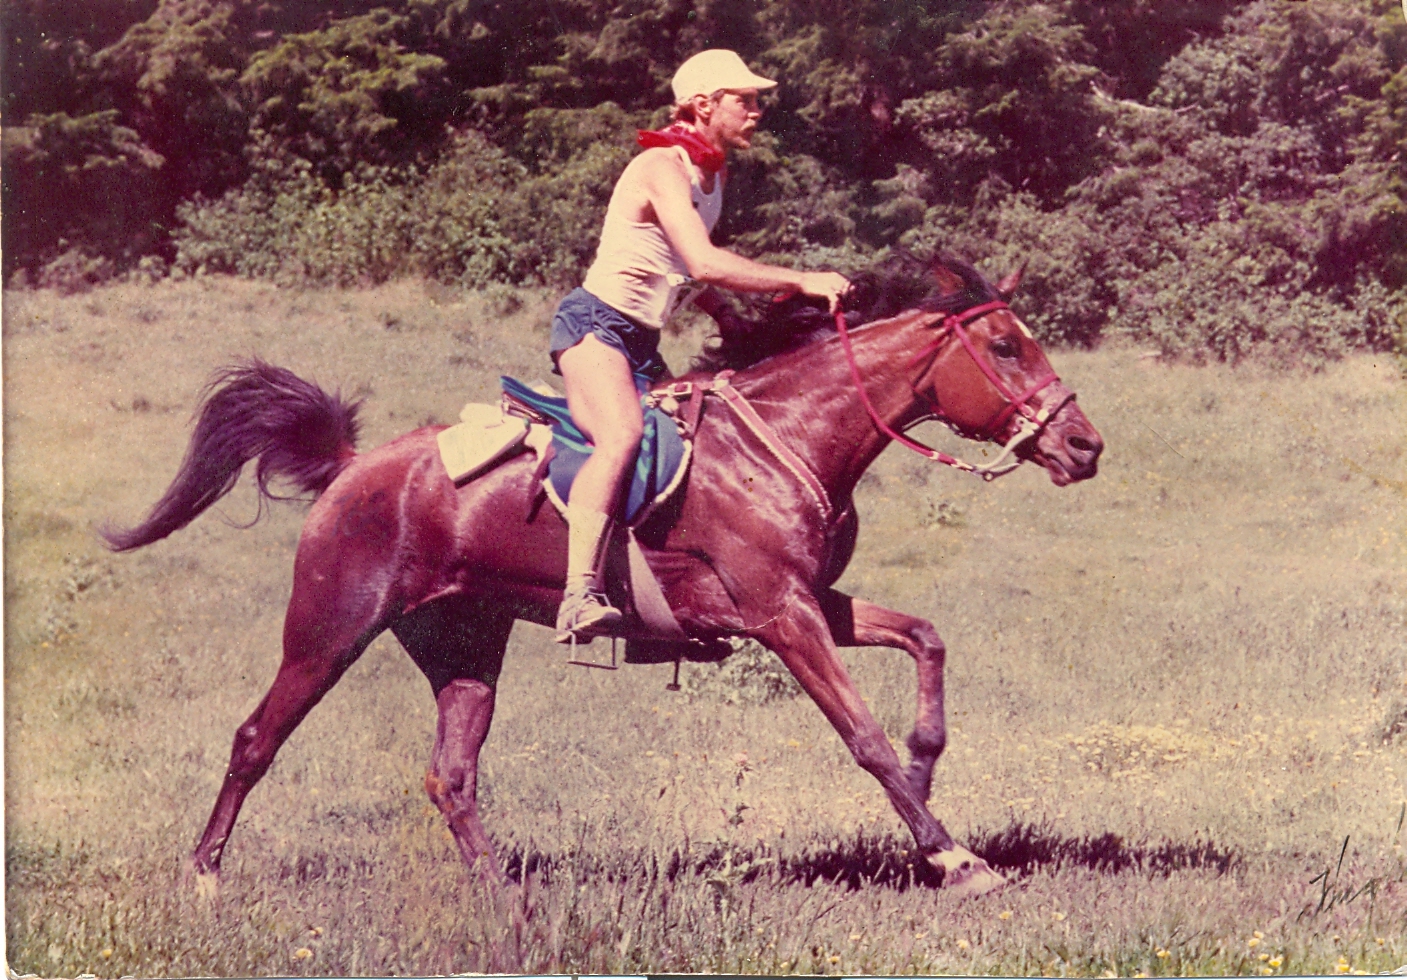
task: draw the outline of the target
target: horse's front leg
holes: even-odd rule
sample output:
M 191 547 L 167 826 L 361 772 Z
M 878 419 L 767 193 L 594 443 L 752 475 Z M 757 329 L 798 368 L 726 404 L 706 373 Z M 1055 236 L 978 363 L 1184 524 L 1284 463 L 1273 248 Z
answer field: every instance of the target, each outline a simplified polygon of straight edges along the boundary
M 906 741 L 911 757 L 906 775 L 914 791 L 925 802 L 930 798 L 933 769 L 945 747 L 947 738 L 944 709 L 944 687 L 945 645 L 931 622 L 829 589 L 820 599 L 834 641 L 839 647 L 876 646 L 905 650 L 915 659 L 917 673 L 917 708 L 914 728 Z
M 931 814 L 906 773 L 896 752 L 864 703 L 837 652 L 821 603 L 811 596 L 797 597 L 786 613 L 754 633 L 757 639 L 776 652 L 830 721 L 860 766 L 879 780 L 893 806 L 910 829 L 919 850 L 930 863 L 944 872 L 944 885 L 962 895 L 979 894 L 1002 886 L 1005 880 L 971 852 L 957 845 L 939 821 Z

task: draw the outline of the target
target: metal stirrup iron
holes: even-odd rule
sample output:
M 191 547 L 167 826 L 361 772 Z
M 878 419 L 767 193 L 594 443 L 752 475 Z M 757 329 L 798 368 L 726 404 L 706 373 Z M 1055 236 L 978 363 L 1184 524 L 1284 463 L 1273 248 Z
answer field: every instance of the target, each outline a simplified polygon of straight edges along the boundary
M 618 637 L 611 635 L 611 659 L 609 663 L 587 660 L 575 659 L 578 640 L 577 635 L 573 631 L 570 642 L 570 650 L 572 658 L 566 662 L 571 665 L 614 671 L 618 669 L 617 646 Z

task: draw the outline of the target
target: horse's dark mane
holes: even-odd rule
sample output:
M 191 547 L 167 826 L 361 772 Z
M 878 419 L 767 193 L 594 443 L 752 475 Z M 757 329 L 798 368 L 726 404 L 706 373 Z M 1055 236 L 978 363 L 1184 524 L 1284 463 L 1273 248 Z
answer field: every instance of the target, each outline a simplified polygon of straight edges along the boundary
M 936 312 L 955 312 L 1000 298 L 998 290 L 969 263 L 944 254 L 928 264 L 908 255 L 897 255 L 872 268 L 849 276 L 853 289 L 846 299 L 846 325 L 851 329 L 916 308 Z M 714 372 L 726 369 L 741 370 L 765 359 L 827 338 L 836 332 L 834 320 L 822 301 L 797 295 L 778 303 L 765 299 L 751 299 L 748 312 L 735 318 L 738 328 L 717 331 L 691 366 L 695 371 Z M 933 271 L 940 266 L 960 278 L 965 287 L 955 292 L 940 292 Z

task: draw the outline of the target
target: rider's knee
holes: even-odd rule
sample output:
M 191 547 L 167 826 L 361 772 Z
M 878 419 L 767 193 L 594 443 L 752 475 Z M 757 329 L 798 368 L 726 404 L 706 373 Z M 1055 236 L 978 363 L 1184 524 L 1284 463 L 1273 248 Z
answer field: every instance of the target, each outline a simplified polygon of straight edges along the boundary
M 627 418 L 618 421 L 608 429 L 596 434 L 594 441 L 594 453 L 612 462 L 622 466 L 628 464 L 634 457 L 638 451 L 643 434 L 643 427 L 640 419 Z

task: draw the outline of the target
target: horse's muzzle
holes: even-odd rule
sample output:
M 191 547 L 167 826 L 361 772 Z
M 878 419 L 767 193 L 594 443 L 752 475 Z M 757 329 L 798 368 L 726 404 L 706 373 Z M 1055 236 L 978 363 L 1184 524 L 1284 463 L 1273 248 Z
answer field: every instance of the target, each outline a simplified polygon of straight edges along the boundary
M 1053 483 L 1062 486 L 1092 478 L 1097 474 L 1099 458 L 1104 448 L 1103 439 L 1078 406 L 1071 400 L 1065 404 L 1039 435 L 1032 450 L 1031 458 L 1046 469 Z

